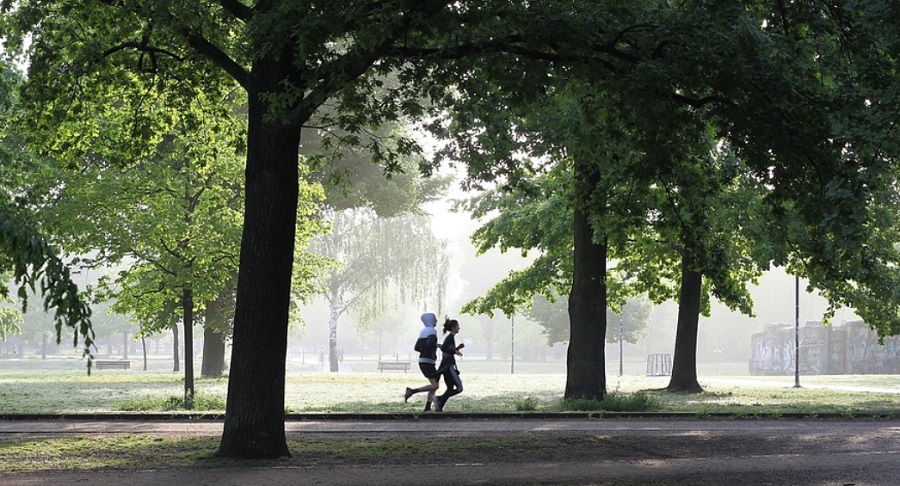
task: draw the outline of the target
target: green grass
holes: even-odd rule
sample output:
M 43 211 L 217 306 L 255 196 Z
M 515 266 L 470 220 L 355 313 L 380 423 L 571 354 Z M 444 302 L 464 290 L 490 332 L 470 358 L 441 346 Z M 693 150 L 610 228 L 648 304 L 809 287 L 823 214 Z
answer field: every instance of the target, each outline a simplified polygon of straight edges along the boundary
M 572 410 L 640 411 L 645 410 L 683 412 L 692 414 L 731 413 L 742 416 L 757 416 L 788 413 L 821 414 L 897 413 L 900 408 L 900 394 L 815 388 L 825 386 L 858 387 L 900 390 L 900 375 L 887 375 L 801 377 L 802 389 L 793 388 L 793 377 L 700 377 L 706 392 L 699 394 L 674 394 L 657 391 L 668 383 L 668 377 L 625 376 L 608 378 L 609 397 L 602 403 L 568 403 L 562 400 L 566 376 L 560 373 L 538 374 L 469 373 L 463 370 L 465 392 L 447 403 L 447 412 L 558 412 Z M 0 366 L 0 414 L 44 414 L 130 412 L 179 412 L 183 388 L 182 376 L 169 372 L 132 370 L 94 372 L 90 377 L 82 370 L 63 370 L 5 369 Z M 405 386 L 425 385 L 425 381 L 418 373 L 384 372 L 326 373 L 303 371 L 288 374 L 286 384 L 286 411 L 290 413 L 377 413 L 418 412 L 424 403 L 424 394 L 415 395 L 407 404 L 401 399 Z M 195 410 L 223 413 L 228 380 L 198 378 L 196 382 Z

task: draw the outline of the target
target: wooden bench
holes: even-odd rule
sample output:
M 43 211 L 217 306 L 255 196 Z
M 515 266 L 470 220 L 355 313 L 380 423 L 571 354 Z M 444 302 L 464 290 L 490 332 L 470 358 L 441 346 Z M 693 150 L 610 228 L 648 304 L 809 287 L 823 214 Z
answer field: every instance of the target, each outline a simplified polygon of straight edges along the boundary
M 383 372 L 385 370 L 401 370 L 405 372 L 410 369 L 410 362 L 401 362 L 397 361 L 393 362 L 387 361 L 378 361 L 378 370 Z
M 130 369 L 130 361 L 126 360 L 95 360 L 94 365 L 98 370 L 105 369 L 121 369 L 126 370 Z

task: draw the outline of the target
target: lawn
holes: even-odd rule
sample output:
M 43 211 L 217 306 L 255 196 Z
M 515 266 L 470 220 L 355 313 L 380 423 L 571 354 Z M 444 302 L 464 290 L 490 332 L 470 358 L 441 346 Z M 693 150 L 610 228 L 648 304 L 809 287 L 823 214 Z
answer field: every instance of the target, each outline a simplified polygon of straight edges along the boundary
M 793 377 L 719 376 L 699 377 L 706 392 L 699 394 L 673 394 L 656 391 L 668 384 L 668 377 L 651 377 L 639 375 L 608 376 L 608 391 L 615 397 L 631 397 L 642 393 L 647 411 L 692 413 L 700 416 L 713 413 L 731 413 L 743 415 L 798 413 L 813 415 L 825 413 L 877 413 L 896 414 L 900 408 L 900 390 L 900 375 L 817 376 L 802 377 L 800 389 L 793 388 Z M 142 412 L 179 412 L 179 401 L 183 394 L 182 375 L 170 371 L 110 370 L 94 371 L 89 377 L 82 367 L 65 367 L 34 363 L 30 366 L 4 366 L 10 363 L 0 362 L 0 414 L 48 414 Z M 330 373 L 292 367 L 286 382 L 286 411 L 290 413 L 418 413 L 424 402 L 424 394 L 416 395 L 406 404 L 401 397 L 405 386 L 420 386 L 426 382 L 418 373 L 362 371 Z M 524 372 L 514 374 L 478 371 L 490 368 L 473 362 L 463 369 L 464 393 L 447 404 L 447 411 L 468 412 L 509 412 L 522 411 L 557 412 L 569 409 L 561 400 L 565 386 L 565 375 L 561 372 L 546 373 Z M 227 379 L 197 378 L 197 411 L 223 412 L 227 390 Z

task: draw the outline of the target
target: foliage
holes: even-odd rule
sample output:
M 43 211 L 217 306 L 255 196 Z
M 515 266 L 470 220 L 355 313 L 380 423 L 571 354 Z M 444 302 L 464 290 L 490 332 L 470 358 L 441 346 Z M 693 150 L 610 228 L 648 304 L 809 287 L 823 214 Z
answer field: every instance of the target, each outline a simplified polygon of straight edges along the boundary
M 6 59 L 0 59 L 0 90 L 5 96 L 0 97 L 0 170 L 4 183 L 0 190 L 0 270 L 12 276 L 13 283 L 18 286 L 18 295 L 23 311 L 27 310 L 29 293 L 40 289 L 45 310 L 54 309 L 53 318 L 57 342 L 61 342 L 63 326 L 72 328 L 74 345 L 83 344 L 83 351 L 90 361 L 93 342 L 93 333 L 90 320 L 91 312 L 84 297 L 72 280 L 70 272 L 57 252 L 47 239 L 25 216 L 13 199 L 19 195 L 15 186 L 9 186 L 16 166 L 21 162 L 22 146 L 21 134 L 15 130 L 14 118 L 18 108 L 18 92 L 22 77 L 11 68 Z M 7 296 L 9 289 L 5 278 L 0 283 L 0 295 Z M 4 333 L 13 327 L 7 325 Z
M 19 285 L 18 297 L 22 305 L 23 310 L 27 310 L 27 302 L 28 292 L 41 291 L 44 310 L 54 309 L 53 318 L 57 342 L 61 342 L 63 326 L 71 328 L 73 333 L 73 345 L 78 346 L 80 342 L 83 347 L 83 354 L 89 358 L 89 371 L 92 358 L 91 352 L 94 342 L 94 335 L 90 322 L 91 311 L 85 299 L 72 279 L 69 269 L 45 240 L 29 225 L 17 217 L 17 210 L 13 206 L 0 204 L 0 266 L 12 269 L 15 283 Z M 7 290 L 4 286 L 1 293 L 5 294 Z
M 530 396 L 515 400 L 515 411 L 537 411 L 538 401 L 535 397 Z
M 562 410 L 583 411 L 635 412 L 644 412 L 657 410 L 661 407 L 657 400 L 647 394 L 642 392 L 638 392 L 628 395 L 615 392 L 611 392 L 606 394 L 602 400 L 578 398 L 572 399 L 564 399 L 561 406 Z
M 621 307 L 618 314 L 613 309 L 607 309 L 606 315 L 608 326 L 606 341 L 610 343 L 619 341 L 619 320 L 621 315 L 623 322 L 623 341 L 634 344 L 646 334 L 650 318 L 651 308 L 650 303 L 646 298 L 632 297 Z M 525 311 L 525 315 L 540 324 L 544 329 L 549 344 L 559 343 L 568 341 L 569 335 L 568 297 L 564 296 L 554 296 L 553 302 L 540 295 L 535 295 L 533 305 Z
M 21 332 L 21 325 L 23 321 L 21 312 L 12 307 L 4 305 L 0 305 L 0 340 L 5 341 L 8 335 L 13 334 L 17 334 Z
M 180 396 L 170 396 L 164 399 L 159 398 L 147 397 L 142 399 L 136 398 L 128 400 L 120 404 L 118 408 L 122 411 L 135 412 L 168 412 L 188 409 L 199 412 L 207 411 L 218 412 L 224 411 L 225 403 L 224 399 L 220 397 L 210 396 L 201 393 L 194 396 L 191 407 L 185 407 L 184 397 Z
M 606 156 L 598 158 L 607 201 L 593 205 L 596 241 L 608 239 L 614 252 L 631 249 L 631 274 L 645 285 L 662 282 L 647 289 L 655 302 L 672 293 L 677 274 L 671 264 L 673 251 L 689 251 L 697 269 L 710 279 L 712 292 L 731 306 L 750 312 L 745 285 L 771 264 L 789 264 L 792 271 L 807 277 L 836 306 L 850 304 L 860 309 L 869 324 L 887 335 L 897 328 L 897 274 L 895 189 L 896 131 L 893 126 L 897 79 L 890 67 L 898 32 L 879 19 L 897 16 L 897 5 L 878 1 L 855 5 L 852 15 L 818 5 L 797 4 L 772 12 L 765 5 L 695 2 L 615 9 L 616 14 L 591 19 L 601 32 L 596 42 L 572 47 L 564 54 L 545 47 L 532 57 L 575 66 L 566 75 L 548 79 L 540 67 L 534 77 L 522 78 L 498 55 L 491 59 L 492 65 L 456 64 L 446 69 L 459 80 L 461 95 L 451 101 L 461 108 L 450 123 L 434 124 L 437 134 L 455 139 L 443 154 L 468 161 L 472 179 L 528 185 L 528 173 L 541 170 L 546 158 L 527 159 L 518 154 L 547 154 L 552 143 L 562 148 L 552 153 L 573 156 L 591 149 L 569 142 L 603 140 Z M 570 119 L 595 122 L 599 135 L 587 138 L 588 128 L 563 130 L 565 117 L 550 118 L 572 110 L 535 110 L 539 96 L 558 96 L 557 106 L 581 106 L 583 115 Z M 626 189 L 632 204 L 617 205 L 615 187 Z M 511 302 L 522 299 L 511 285 L 505 293 Z M 546 118 L 545 133 L 529 131 Z M 599 68 L 583 73 L 577 69 L 592 62 Z M 666 224 L 630 225 L 644 219 Z M 612 7 L 598 4 L 596 13 Z

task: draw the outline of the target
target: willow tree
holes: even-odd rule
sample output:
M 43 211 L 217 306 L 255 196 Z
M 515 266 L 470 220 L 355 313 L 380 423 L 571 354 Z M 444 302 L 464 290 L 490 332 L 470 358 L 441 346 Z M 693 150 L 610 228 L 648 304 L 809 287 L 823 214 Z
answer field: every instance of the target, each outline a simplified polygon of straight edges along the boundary
M 419 215 L 400 215 L 380 219 L 372 210 L 356 209 L 330 213 L 331 231 L 313 242 L 311 249 L 333 260 L 335 265 L 320 272 L 319 281 L 329 308 L 329 355 L 330 371 L 335 372 L 339 370 L 337 338 L 338 318 L 351 311 L 372 323 L 385 312 L 389 302 L 428 303 L 437 307 L 441 289 L 446 285 L 447 276 L 438 273 L 447 260 L 446 243 L 434 236 L 429 218 Z

